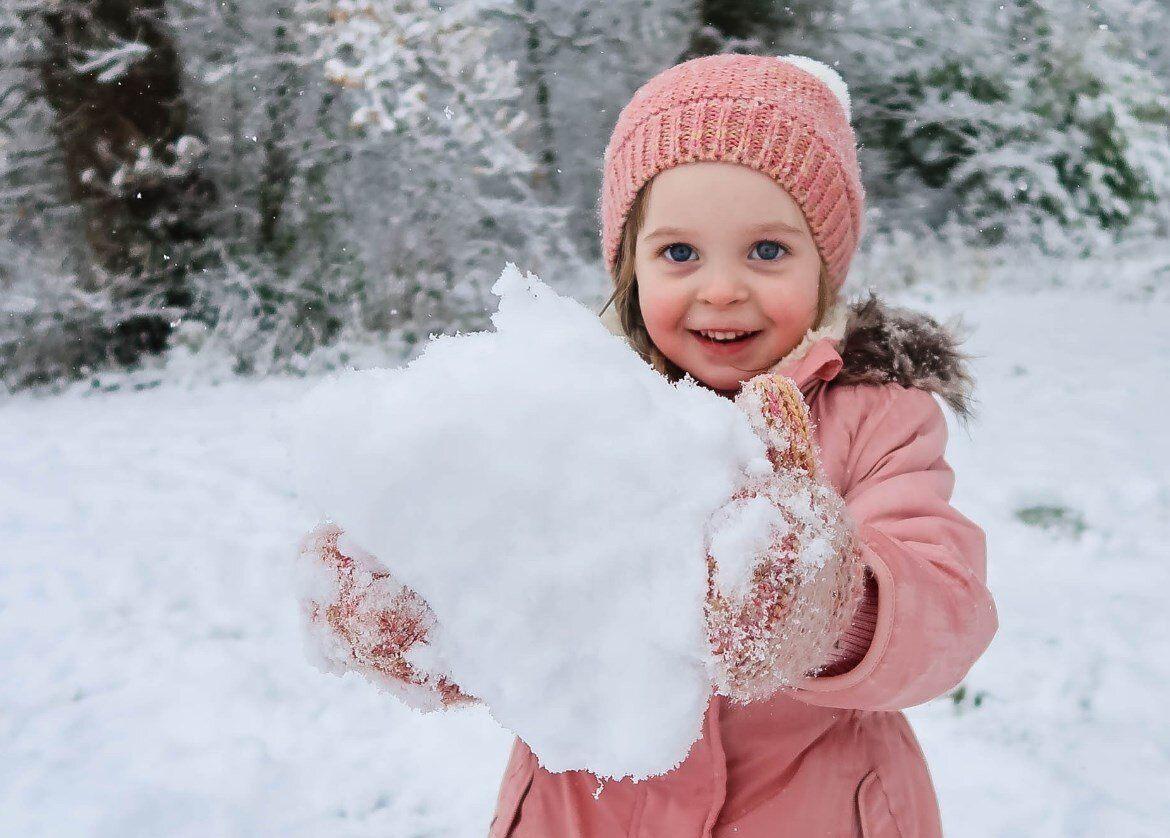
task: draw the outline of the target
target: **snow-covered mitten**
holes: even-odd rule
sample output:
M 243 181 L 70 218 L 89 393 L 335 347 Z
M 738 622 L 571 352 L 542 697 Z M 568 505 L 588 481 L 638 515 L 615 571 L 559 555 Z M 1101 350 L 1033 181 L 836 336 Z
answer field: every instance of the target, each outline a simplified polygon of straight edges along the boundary
M 774 472 L 746 485 L 708 521 L 708 590 L 705 613 L 716 691 L 741 703 L 761 699 L 811 673 L 832 658 L 837 639 L 847 630 L 863 590 L 864 572 L 855 525 L 849 517 L 843 499 L 824 479 L 807 406 L 793 380 L 779 374 L 764 374 L 747 381 L 735 399 L 767 446 Z
M 414 709 L 429 711 L 477 701 L 464 693 L 445 674 L 426 638 L 435 625 L 435 614 L 416 592 L 396 581 L 369 553 L 345 542 L 345 532 L 334 522 L 321 523 L 302 539 L 298 552 L 299 597 L 307 652 L 315 665 L 323 671 L 339 675 L 352 668 Z

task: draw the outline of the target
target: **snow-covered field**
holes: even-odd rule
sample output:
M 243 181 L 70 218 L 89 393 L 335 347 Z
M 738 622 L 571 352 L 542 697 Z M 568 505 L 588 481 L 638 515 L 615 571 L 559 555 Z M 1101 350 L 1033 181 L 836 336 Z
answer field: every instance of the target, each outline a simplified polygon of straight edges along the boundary
M 355 675 L 333 679 L 310 668 L 301 650 L 290 572 L 295 541 L 315 522 L 291 493 L 281 446 L 273 430 L 284 405 L 308 386 L 306 381 L 268 380 L 193 387 L 170 385 L 141 391 L 12 398 L 0 403 L 0 834 L 34 836 L 473 836 L 485 832 L 511 738 L 480 708 L 426 716 L 411 713 Z M 966 349 L 976 353 L 982 416 L 968 434 L 953 422 L 948 458 L 957 471 L 955 504 L 989 532 L 989 579 L 1000 609 L 1001 633 L 967 678 L 962 698 L 945 697 L 909 711 L 936 778 L 948 836 L 1163 835 L 1170 829 L 1170 721 L 1170 643 L 1164 602 L 1170 587 L 1170 444 L 1164 429 L 1170 405 L 1170 302 L 1125 302 L 1112 292 L 995 293 L 915 303 L 943 317 L 959 310 L 975 329 Z

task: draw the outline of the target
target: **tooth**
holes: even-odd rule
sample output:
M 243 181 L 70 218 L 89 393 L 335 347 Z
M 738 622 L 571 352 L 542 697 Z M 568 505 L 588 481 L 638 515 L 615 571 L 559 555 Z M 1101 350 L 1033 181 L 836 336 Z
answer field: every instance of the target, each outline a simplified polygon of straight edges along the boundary
M 748 330 L 699 330 L 700 334 L 712 340 L 727 341 L 741 338 L 750 333 Z

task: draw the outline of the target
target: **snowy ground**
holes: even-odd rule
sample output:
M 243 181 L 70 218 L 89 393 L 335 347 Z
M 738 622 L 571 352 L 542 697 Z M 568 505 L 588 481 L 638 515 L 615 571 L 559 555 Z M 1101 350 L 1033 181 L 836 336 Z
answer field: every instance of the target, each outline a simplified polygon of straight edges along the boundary
M 313 522 L 288 490 L 280 444 L 272 432 L 276 412 L 305 382 L 272 381 L 40 398 L 19 396 L 0 405 L 0 834 L 68 836 L 470 836 L 484 833 L 511 737 L 478 708 L 444 716 L 414 716 L 356 676 L 334 679 L 312 670 L 302 657 L 289 576 L 292 545 Z M 1170 303 L 1126 303 L 1107 293 L 1016 295 L 997 293 L 917 304 L 943 316 L 959 310 L 976 330 L 966 347 L 976 353 L 982 416 L 968 434 L 953 423 L 948 458 L 957 471 L 956 505 L 988 530 L 991 582 L 1003 626 L 989 651 L 970 673 L 961 700 L 945 697 L 910 711 L 939 790 L 948 836 L 1162 835 L 1170 826 L 1170 802 L 1163 785 L 1170 772 L 1170 644 L 1164 600 L 1170 587 L 1170 447 L 1165 430 L 1170 374 Z

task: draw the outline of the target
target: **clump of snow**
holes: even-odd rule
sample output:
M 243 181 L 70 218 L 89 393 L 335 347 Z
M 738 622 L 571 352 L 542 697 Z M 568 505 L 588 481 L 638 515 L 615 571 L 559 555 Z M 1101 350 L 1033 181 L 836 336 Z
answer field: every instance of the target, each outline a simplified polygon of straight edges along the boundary
M 815 483 L 785 475 L 775 481 L 774 486 L 779 489 L 778 502 L 792 515 L 802 531 L 801 549 L 795 560 L 803 567 L 810 569 L 821 569 L 835 555 L 837 547 L 834 543 L 832 531 L 824 526 L 822 515 L 817 511 L 834 502 L 835 491 L 822 483 Z
M 718 510 L 711 520 L 710 555 L 716 560 L 716 583 L 720 591 L 731 600 L 746 595 L 754 562 L 774 543 L 780 541 L 791 529 L 780 510 L 766 495 L 756 495 L 749 498 L 738 499 Z
M 291 445 L 299 490 L 432 607 L 438 623 L 431 642 L 461 689 L 483 700 L 496 720 L 522 737 L 549 771 L 587 769 L 603 777 L 642 779 L 677 767 L 699 735 L 712 681 L 702 619 L 706 582 L 705 522 L 746 482 L 771 470 L 763 445 L 739 407 L 688 380 L 673 384 L 650 368 L 591 312 L 508 264 L 492 290 L 501 298 L 492 331 L 433 339 L 419 357 L 403 369 L 352 371 L 335 376 L 310 390 L 293 415 Z M 719 547 L 730 566 L 743 567 L 732 544 L 728 535 Z M 758 542 L 743 521 L 734 538 L 746 546 Z
M 310 621 L 302 620 L 299 624 L 302 644 L 307 658 L 318 670 L 342 676 L 346 670 L 344 665 L 348 652 L 338 637 L 332 634 L 314 630 Z M 294 587 L 302 604 L 309 602 L 328 603 L 334 598 L 336 587 L 336 577 L 332 569 L 322 562 L 297 561 L 294 566 Z

